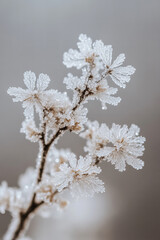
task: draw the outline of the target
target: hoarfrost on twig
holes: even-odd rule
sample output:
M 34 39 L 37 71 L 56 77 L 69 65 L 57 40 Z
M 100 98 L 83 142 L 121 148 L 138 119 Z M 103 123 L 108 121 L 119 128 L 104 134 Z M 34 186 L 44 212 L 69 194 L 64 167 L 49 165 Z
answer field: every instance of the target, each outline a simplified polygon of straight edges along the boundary
M 54 89 L 47 90 L 50 80 L 49 75 L 41 73 L 37 79 L 35 73 L 28 71 L 24 73 L 24 82 L 26 89 L 11 87 L 8 90 L 8 94 L 12 96 L 14 102 L 21 102 L 24 109 L 24 119 L 21 130 L 31 142 L 39 142 L 39 147 L 36 168 L 28 168 L 25 173 L 21 175 L 18 182 L 19 187 L 15 188 L 8 187 L 8 185 L 5 181 L 0 184 L 0 211 L 3 215 L 7 210 L 12 214 L 13 219 L 3 240 L 31 240 L 25 234 L 31 220 L 37 212 L 46 217 L 54 205 L 59 209 L 63 209 L 67 206 L 68 201 L 63 199 L 63 192 L 68 189 L 73 197 L 93 196 L 96 193 L 103 193 L 105 190 L 103 181 L 98 177 L 102 169 L 97 165 L 102 161 L 110 162 L 121 172 L 126 170 L 126 163 L 136 169 L 140 169 L 144 166 L 144 162 L 139 158 L 143 155 L 145 138 L 138 135 L 140 130 L 136 125 L 131 125 L 130 129 L 125 125 L 121 126 L 114 123 L 110 129 L 106 124 L 99 125 L 98 121 L 90 122 L 87 117 L 88 110 L 84 105 L 90 100 L 99 100 L 102 105 L 102 109 L 106 109 L 108 104 L 115 106 L 121 101 L 120 97 L 115 95 L 119 92 L 117 87 L 110 86 L 110 82 L 114 83 L 119 87 L 125 88 L 135 70 L 132 66 L 123 66 L 125 58 L 125 54 L 120 54 L 116 59 L 112 61 L 112 53 L 113 49 L 111 45 L 105 45 L 100 39 L 94 42 L 84 34 L 79 35 L 78 50 L 70 49 L 68 52 L 64 53 L 63 62 L 68 68 L 75 67 L 81 70 L 81 76 L 74 76 L 70 72 L 64 79 L 66 88 L 73 91 L 73 96 L 71 100 L 66 92 L 62 93 Z M 86 139 L 86 145 L 84 149 L 87 155 L 78 157 L 69 149 L 56 149 L 55 146 L 58 140 L 67 130 L 75 133 Z M 39 121 L 36 120 L 36 114 L 39 118 Z

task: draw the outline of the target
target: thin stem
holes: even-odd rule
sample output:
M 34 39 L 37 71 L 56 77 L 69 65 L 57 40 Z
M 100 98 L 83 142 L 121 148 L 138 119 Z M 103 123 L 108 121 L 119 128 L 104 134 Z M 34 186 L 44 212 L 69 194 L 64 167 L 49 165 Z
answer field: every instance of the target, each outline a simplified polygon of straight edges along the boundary
M 34 193 L 34 195 L 29 207 L 28 207 L 27 211 L 23 213 L 22 211 L 19 215 L 19 223 L 15 232 L 12 238 L 10 239 L 15 240 L 16 240 L 25 229 L 26 225 L 26 224 L 28 221 L 30 215 L 34 213 L 32 212 L 35 212 L 43 203 L 44 202 L 36 203 L 35 200 L 36 195 Z
M 31 201 L 26 211 L 22 212 L 19 213 L 19 221 L 13 234 L 13 236 L 11 236 L 10 240 L 17 240 L 20 235 L 26 231 L 26 226 L 29 220 L 31 215 L 42 205 L 45 203 L 43 201 L 39 203 L 36 202 L 36 193 L 34 193 Z M 43 127 L 43 131 L 41 135 L 41 142 L 43 150 L 40 164 L 38 171 L 37 182 L 37 186 L 42 180 L 43 174 L 45 167 L 46 160 L 47 154 L 51 146 L 54 142 L 61 134 L 67 130 L 68 130 L 68 127 L 66 126 L 63 127 L 58 129 L 56 133 L 48 143 L 45 142 L 46 128 L 46 124 L 44 123 Z M 73 107 L 72 111 L 74 112 L 82 102 L 84 102 L 87 96 L 90 94 L 88 86 L 88 81 L 92 79 L 92 75 L 90 74 L 87 81 L 86 88 L 82 91 L 78 102 L 75 107 Z M 57 194 L 57 191 L 55 191 L 54 195 Z
M 37 184 L 41 182 L 43 174 L 45 164 L 46 160 L 47 152 L 48 154 L 49 146 L 47 145 L 43 145 L 43 149 L 40 165 L 38 171 Z
M 36 202 L 36 193 L 34 193 L 31 201 L 30 204 L 25 212 L 20 212 L 19 215 L 19 221 L 15 231 L 12 237 L 11 236 L 11 240 L 16 240 L 21 234 L 23 232 L 26 230 L 26 225 L 30 217 L 40 206 L 44 204 L 43 201 L 39 203 Z M 60 134 L 66 130 L 67 130 L 67 127 L 62 127 L 64 128 L 60 128 L 48 144 L 45 144 L 45 134 L 43 133 L 42 135 L 41 142 L 43 146 L 43 148 L 41 160 L 40 165 L 38 170 L 37 183 L 38 184 L 40 183 L 42 179 L 45 166 L 47 154 L 53 142 L 57 139 Z M 54 195 L 58 193 L 57 192 L 56 190 Z
M 59 136 L 60 135 L 65 131 L 69 129 L 68 128 L 67 126 L 64 127 L 59 129 L 53 137 L 49 142 L 47 145 L 49 147 L 49 149 L 52 144 Z

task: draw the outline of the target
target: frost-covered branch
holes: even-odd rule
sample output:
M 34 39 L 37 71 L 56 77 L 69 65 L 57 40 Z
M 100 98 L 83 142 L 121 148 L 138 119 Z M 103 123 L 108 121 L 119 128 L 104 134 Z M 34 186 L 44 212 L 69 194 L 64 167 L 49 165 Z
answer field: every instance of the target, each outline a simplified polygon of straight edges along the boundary
M 135 70 L 132 66 L 122 66 L 125 59 L 125 55 L 121 54 L 112 62 L 112 46 L 103 44 L 100 40 L 94 42 L 84 34 L 79 35 L 78 50 L 71 49 L 64 54 L 63 62 L 68 68 L 75 67 L 82 70 L 82 76 L 74 76 L 70 73 L 63 79 L 67 89 L 73 90 L 73 98 L 70 100 L 66 92 L 62 93 L 53 89 L 47 90 L 50 80 L 49 76 L 45 74 L 40 74 L 37 80 L 35 73 L 28 71 L 24 73 L 24 83 L 27 89 L 12 87 L 8 89 L 8 94 L 13 96 L 13 102 L 21 102 L 24 109 L 24 115 L 25 119 L 22 124 L 21 132 L 25 134 L 28 140 L 39 143 L 39 150 L 37 161 L 36 168 L 29 168 L 19 179 L 19 187 L 15 188 L 10 188 L 5 181 L 0 186 L 0 212 L 10 211 L 13 219 L 3 240 L 27 239 L 25 234 L 31 220 L 36 214 L 47 215 L 54 205 L 61 209 L 67 206 L 67 201 L 63 199 L 63 192 L 68 189 L 73 197 L 93 196 L 96 193 L 102 193 L 105 191 L 104 184 L 98 177 L 102 169 L 97 165 L 103 161 L 112 162 L 117 170 L 122 171 L 126 170 L 126 163 L 137 169 L 141 169 L 145 164 L 139 157 L 143 156 L 145 138 L 139 136 L 139 128 L 135 125 L 131 125 L 130 129 L 126 125 L 122 126 L 114 124 L 110 128 L 105 124 L 99 125 L 98 122 L 89 122 L 87 116 L 88 110 L 84 105 L 90 100 L 100 100 L 103 109 L 107 109 L 107 103 L 116 106 L 122 99 L 114 94 L 118 92 L 117 88 L 108 86 L 110 81 L 120 87 L 125 88 Z M 71 150 L 57 150 L 55 147 L 59 138 L 67 131 L 74 132 L 87 140 L 87 144 L 84 148 L 86 155 L 77 157 Z M 36 114 L 39 118 L 39 122 L 36 121 Z

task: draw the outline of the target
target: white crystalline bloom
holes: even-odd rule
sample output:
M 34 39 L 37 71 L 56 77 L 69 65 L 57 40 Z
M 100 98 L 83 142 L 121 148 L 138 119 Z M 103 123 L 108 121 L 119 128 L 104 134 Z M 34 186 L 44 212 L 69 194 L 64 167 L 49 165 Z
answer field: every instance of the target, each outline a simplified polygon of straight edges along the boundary
M 107 109 L 106 104 L 110 104 L 116 106 L 122 100 L 120 99 L 122 98 L 113 96 L 117 93 L 118 89 L 117 88 L 109 87 L 108 83 L 106 79 L 101 79 L 100 75 L 98 74 L 94 75 L 94 77 L 88 81 L 88 75 L 87 70 L 86 72 L 85 69 L 82 71 L 82 75 L 80 78 L 71 74 L 67 74 L 69 75 L 64 79 L 64 83 L 66 84 L 67 88 L 72 90 L 75 91 L 74 94 L 74 98 L 73 102 L 76 103 L 79 95 L 79 91 L 76 95 L 76 91 L 74 90 L 79 90 L 82 92 L 83 92 L 87 85 L 90 93 L 88 97 L 86 97 L 86 101 L 90 100 L 94 100 L 96 99 L 101 101 L 102 105 L 102 109 Z
M 134 168 L 138 170 L 143 168 L 144 164 L 144 162 L 140 159 L 138 158 L 143 155 L 145 138 L 141 136 L 138 136 L 140 131 L 139 127 L 135 125 L 132 124 L 130 128 L 129 128 L 125 125 L 121 126 L 119 125 L 113 124 L 111 129 L 110 130 L 110 136 L 109 141 L 114 145 L 112 153 L 109 154 L 107 158 L 110 163 L 115 164 L 115 168 L 119 170 L 119 171 L 123 171 L 126 170 L 126 163 Z
M 81 137 L 87 140 L 87 144 L 84 148 L 84 151 L 89 153 L 89 154 L 93 156 L 93 159 L 100 158 L 102 157 L 105 158 L 113 151 L 113 149 L 112 147 L 108 147 L 107 145 L 109 142 L 109 129 L 106 124 L 103 124 L 99 125 L 98 121 L 93 121 L 95 122 L 88 121 L 86 125 L 87 127 L 87 129 L 79 135 L 81 136 Z M 103 154 L 100 153 L 104 152 L 103 153 Z
M 32 71 L 28 71 L 24 73 L 24 84 L 26 85 L 27 89 L 23 89 L 19 87 L 18 88 L 14 87 L 10 87 L 7 92 L 8 92 L 8 94 L 14 97 L 13 100 L 15 102 L 22 102 L 22 106 L 25 108 L 24 113 L 24 115 L 28 118 L 33 118 L 34 112 L 34 106 L 36 110 L 36 111 L 40 113 L 42 109 L 42 105 L 46 100 L 47 94 L 51 93 L 49 92 L 51 91 L 45 91 L 49 84 L 50 80 L 50 78 L 45 74 L 40 74 L 37 80 L 36 81 L 36 77 L 35 73 L 31 72 Z
M 35 121 L 32 119 L 24 119 L 26 120 L 22 123 L 22 127 L 20 131 L 21 133 L 25 133 L 26 135 L 26 139 L 30 140 L 31 142 L 35 142 L 39 141 L 40 133 L 38 129 L 36 128 Z
M 122 98 L 113 96 L 114 95 L 116 94 L 118 90 L 117 88 L 109 87 L 109 86 L 106 79 L 102 79 L 98 84 L 96 82 L 92 82 L 89 84 L 89 88 L 90 88 L 93 94 L 88 97 L 89 100 L 92 100 L 96 99 L 101 101 L 102 105 L 102 109 L 107 109 L 107 108 L 106 104 L 110 104 L 116 106 L 122 100 L 120 99 Z
M 55 187 L 54 187 L 52 179 L 48 177 L 45 177 L 45 178 L 38 186 L 36 190 L 37 192 L 36 196 L 36 200 L 39 202 L 43 201 L 44 202 L 47 204 L 52 204 L 54 201 L 53 200 L 55 189 Z
M 19 101 L 22 102 L 22 106 L 25 108 L 24 113 L 26 120 L 23 124 L 21 131 L 26 133 L 26 138 L 33 142 L 38 141 L 38 136 L 39 132 L 35 125 L 33 121 L 34 113 L 34 108 L 38 114 L 39 112 L 40 120 L 42 120 L 45 111 L 45 119 L 47 127 L 47 130 L 51 129 L 55 129 L 62 124 L 64 124 L 64 121 L 66 113 L 71 107 L 71 103 L 68 97 L 66 92 L 61 93 L 56 90 L 52 89 L 50 90 L 46 90 L 50 82 L 50 78 L 45 74 L 40 74 L 37 80 L 35 75 L 32 71 L 28 71 L 24 73 L 24 82 L 27 87 L 26 90 L 19 87 L 18 88 L 12 87 L 8 89 L 8 94 L 14 97 L 12 101 L 17 102 Z
M 36 193 L 37 191 L 36 198 L 38 202 L 41 202 L 42 201 L 46 203 L 47 204 L 53 204 L 54 202 L 54 194 L 56 190 L 55 187 L 54 182 L 52 177 L 48 175 L 44 175 L 42 180 L 36 188 Z
M 87 37 L 85 34 L 81 34 L 79 37 L 79 41 L 77 44 L 79 51 L 71 49 L 68 52 L 64 53 L 63 61 L 64 65 L 69 68 L 71 67 L 75 67 L 78 69 L 79 69 L 85 66 L 90 65 L 93 67 L 95 66 L 100 69 L 101 67 L 101 65 L 97 58 L 96 58 L 94 49 L 93 48 L 93 44 L 91 38 Z
M 63 199 L 59 196 L 61 194 L 57 194 L 56 189 L 54 182 L 54 178 L 53 177 L 46 174 L 44 174 L 43 179 L 36 188 L 36 201 L 40 202 L 42 201 L 44 202 L 46 207 L 44 208 L 43 206 L 39 213 L 44 215 L 45 212 L 47 213 L 45 215 L 48 215 L 48 211 L 50 207 L 56 206 L 57 210 L 63 210 L 67 207 L 68 203 L 69 202 Z M 47 207 L 48 205 L 48 209 Z
M 103 42 L 99 40 L 95 42 L 94 47 L 95 52 L 103 62 L 104 70 L 106 67 L 106 74 L 108 74 L 110 76 L 114 83 L 121 87 L 125 88 L 126 87 L 126 83 L 130 81 L 130 76 L 135 73 L 135 68 L 129 65 L 130 66 L 123 67 L 121 66 L 123 63 L 125 59 L 125 55 L 124 54 L 120 54 L 115 60 L 112 64 L 112 52 L 113 50 L 111 45 L 109 45 L 105 46 Z
M 126 170 L 126 163 L 136 169 L 140 169 L 144 166 L 144 162 L 138 158 L 143 155 L 145 138 L 138 135 L 140 130 L 136 125 L 131 125 L 130 129 L 125 125 L 121 126 L 119 125 L 113 124 L 111 130 L 104 124 L 99 125 L 97 121 L 93 122 L 88 122 L 88 128 L 85 132 L 81 133 L 82 137 L 87 139 L 87 145 L 84 150 L 87 151 L 91 154 L 114 164 L 116 169 L 122 171 Z
M 94 155 L 96 151 L 96 146 L 98 138 L 97 139 L 97 134 L 99 129 L 99 125 L 98 121 L 93 121 L 95 122 L 88 121 L 86 124 L 86 130 L 84 132 L 80 133 L 80 137 L 81 137 L 87 140 L 87 144 L 84 148 L 85 153 L 86 152 L 88 152 L 92 155 Z
M 105 191 L 104 187 L 104 183 L 95 175 L 100 174 L 101 170 L 98 166 L 93 166 L 92 161 L 92 157 L 88 156 L 84 159 L 81 155 L 78 161 L 75 155 L 75 154 L 72 153 L 67 155 L 68 160 L 68 164 L 66 163 L 62 164 L 60 167 L 60 171 L 55 173 L 53 177 L 54 177 L 54 182 L 59 192 L 68 187 L 70 188 L 71 193 L 73 197 L 86 196 L 93 196 L 95 192 L 96 193 L 100 193 L 99 192 L 103 193 Z
M 63 83 L 67 84 L 66 85 L 67 90 L 68 89 L 75 90 L 77 88 L 82 90 L 83 91 L 85 89 L 86 77 L 85 75 L 82 75 L 80 78 L 76 76 L 73 76 L 70 72 L 67 76 L 66 78 L 65 76 Z
M 66 53 L 64 55 L 64 59 L 63 63 L 68 67 L 73 67 L 73 66 L 79 69 L 87 65 L 89 65 L 93 67 L 91 68 L 96 68 L 97 70 L 98 71 L 102 69 L 104 70 L 103 74 L 104 76 L 109 75 L 115 84 L 116 84 L 121 87 L 125 88 L 126 84 L 126 83 L 130 81 L 130 76 L 135 73 L 135 68 L 129 65 L 130 66 L 123 67 L 121 66 L 123 63 L 125 59 L 125 55 L 124 54 L 120 54 L 112 64 L 112 52 L 113 50 L 111 45 L 104 45 L 104 44 L 101 40 L 97 40 L 93 44 L 91 38 L 88 38 L 86 35 L 82 34 L 79 37 L 80 42 L 77 43 L 79 50 L 79 51 L 71 49 Z
M 79 69 L 82 68 L 82 75 L 80 78 L 69 73 L 67 77 L 63 79 L 67 89 L 70 89 L 74 91 L 73 99 L 73 103 L 77 103 L 77 98 L 78 100 L 80 94 L 87 88 L 87 90 L 85 93 L 85 102 L 88 100 L 92 100 L 96 99 L 101 101 L 102 105 L 102 109 L 107 109 L 106 104 L 110 104 L 116 106 L 121 101 L 121 97 L 114 97 L 118 90 L 117 88 L 109 87 L 107 79 L 110 77 L 113 81 L 117 85 L 124 88 L 126 85 L 126 83 L 130 81 L 131 75 L 135 72 L 135 68 L 129 65 L 125 67 L 121 66 L 125 59 L 125 54 L 120 54 L 112 64 L 112 45 L 105 45 L 102 41 L 98 40 L 93 43 L 92 40 L 82 33 L 79 37 L 78 47 L 79 51 L 70 49 L 69 51 L 64 54 L 64 64 L 68 67 L 75 67 Z
M 69 128 L 69 130 L 73 131 L 73 132 L 77 133 L 81 132 L 84 128 L 84 124 L 86 123 L 88 119 L 87 117 L 88 109 L 83 107 L 81 104 L 73 113 L 72 111 L 68 118 L 68 124 L 67 124 Z
M 47 97 L 45 104 L 45 112 L 46 116 L 45 117 L 45 121 L 47 125 L 48 130 L 51 129 L 53 130 L 63 126 L 65 124 L 65 120 L 67 113 L 71 108 L 71 103 L 68 97 L 66 92 L 62 93 L 55 90 L 50 90 L 50 94 Z

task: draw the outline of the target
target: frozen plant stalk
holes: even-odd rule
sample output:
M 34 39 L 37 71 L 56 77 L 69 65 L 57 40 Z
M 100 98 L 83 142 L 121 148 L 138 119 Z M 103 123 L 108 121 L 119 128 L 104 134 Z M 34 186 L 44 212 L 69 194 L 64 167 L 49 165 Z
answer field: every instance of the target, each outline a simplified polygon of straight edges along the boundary
M 25 235 L 30 222 L 36 213 L 47 214 L 48 210 L 55 205 L 59 208 L 63 208 L 67 205 L 67 201 L 62 199 L 62 193 L 68 189 L 73 197 L 92 196 L 96 193 L 101 193 L 105 192 L 104 183 L 99 179 L 98 175 L 101 171 L 99 164 L 103 161 L 111 162 L 118 171 L 125 171 L 127 164 L 138 170 L 144 166 L 144 162 L 139 158 L 143 155 L 145 138 L 138 135 L 140 130 L 136 125 L 131 125 L 129 128 L 125 125 L 121 126 L 114 123 L 110 129 L 105 123 L 99 125 L 98 121 L 90 122 L 87 117 L 88 110 L 83 106 L 90 100 L 100 100 L 103 109 L 107 109 L 107 104 L 118 105 L 121 99 L 115 95 L 119 89 L 108 86 L 110 81 L 114 82 L 119 87 L 125 88 L 135 70 L 132 66 L 122 66 L 125 59 L 125 55 L 121 54 L 112 62 L 112 46 L 103 44 L 100 40 L 94 42 L 84 34 L 79 35 L 78 50 L 71 49 L 64 54 L 63 62 L 68 68 L 75 67 L 82 70 L 82 77 L 74 76 L 70 73 L 64 79 L 67 89 L 73 90 L 73 97 L 71 101 L 66 93 L 61 93 L 56 90 L 47 90 L 50 80 L 49 76 L 45 74 L 40 74 L 38 79 L 32 71 L 24 72 L 24 83 L 27 89 L 12 87 L 8 89 L 8 94 L 13 96 L 13 102 L 21 102 L 24 109 L 24 119 L 21 130 L 31 142 L 39 142 L 39 147 L 36 168 L 29 168 L 19 179 L 19 188 L 10 188 L 5 181 L 0 184 L 0 211 L 3 215 L 6 211 L 10 212 L 13 218 L 6 234 L 5 233 L 4 240 L 29 239 Z M 78 157 L 68 149 L 56 150 L 55 145 L 58 140 L 66 131 L 74 132 L 86 140 L 86 146 L 83 148 L 86 153 L 85 157 Z M 36 113 L 39 117 L 39 126 L 35 121 Z

